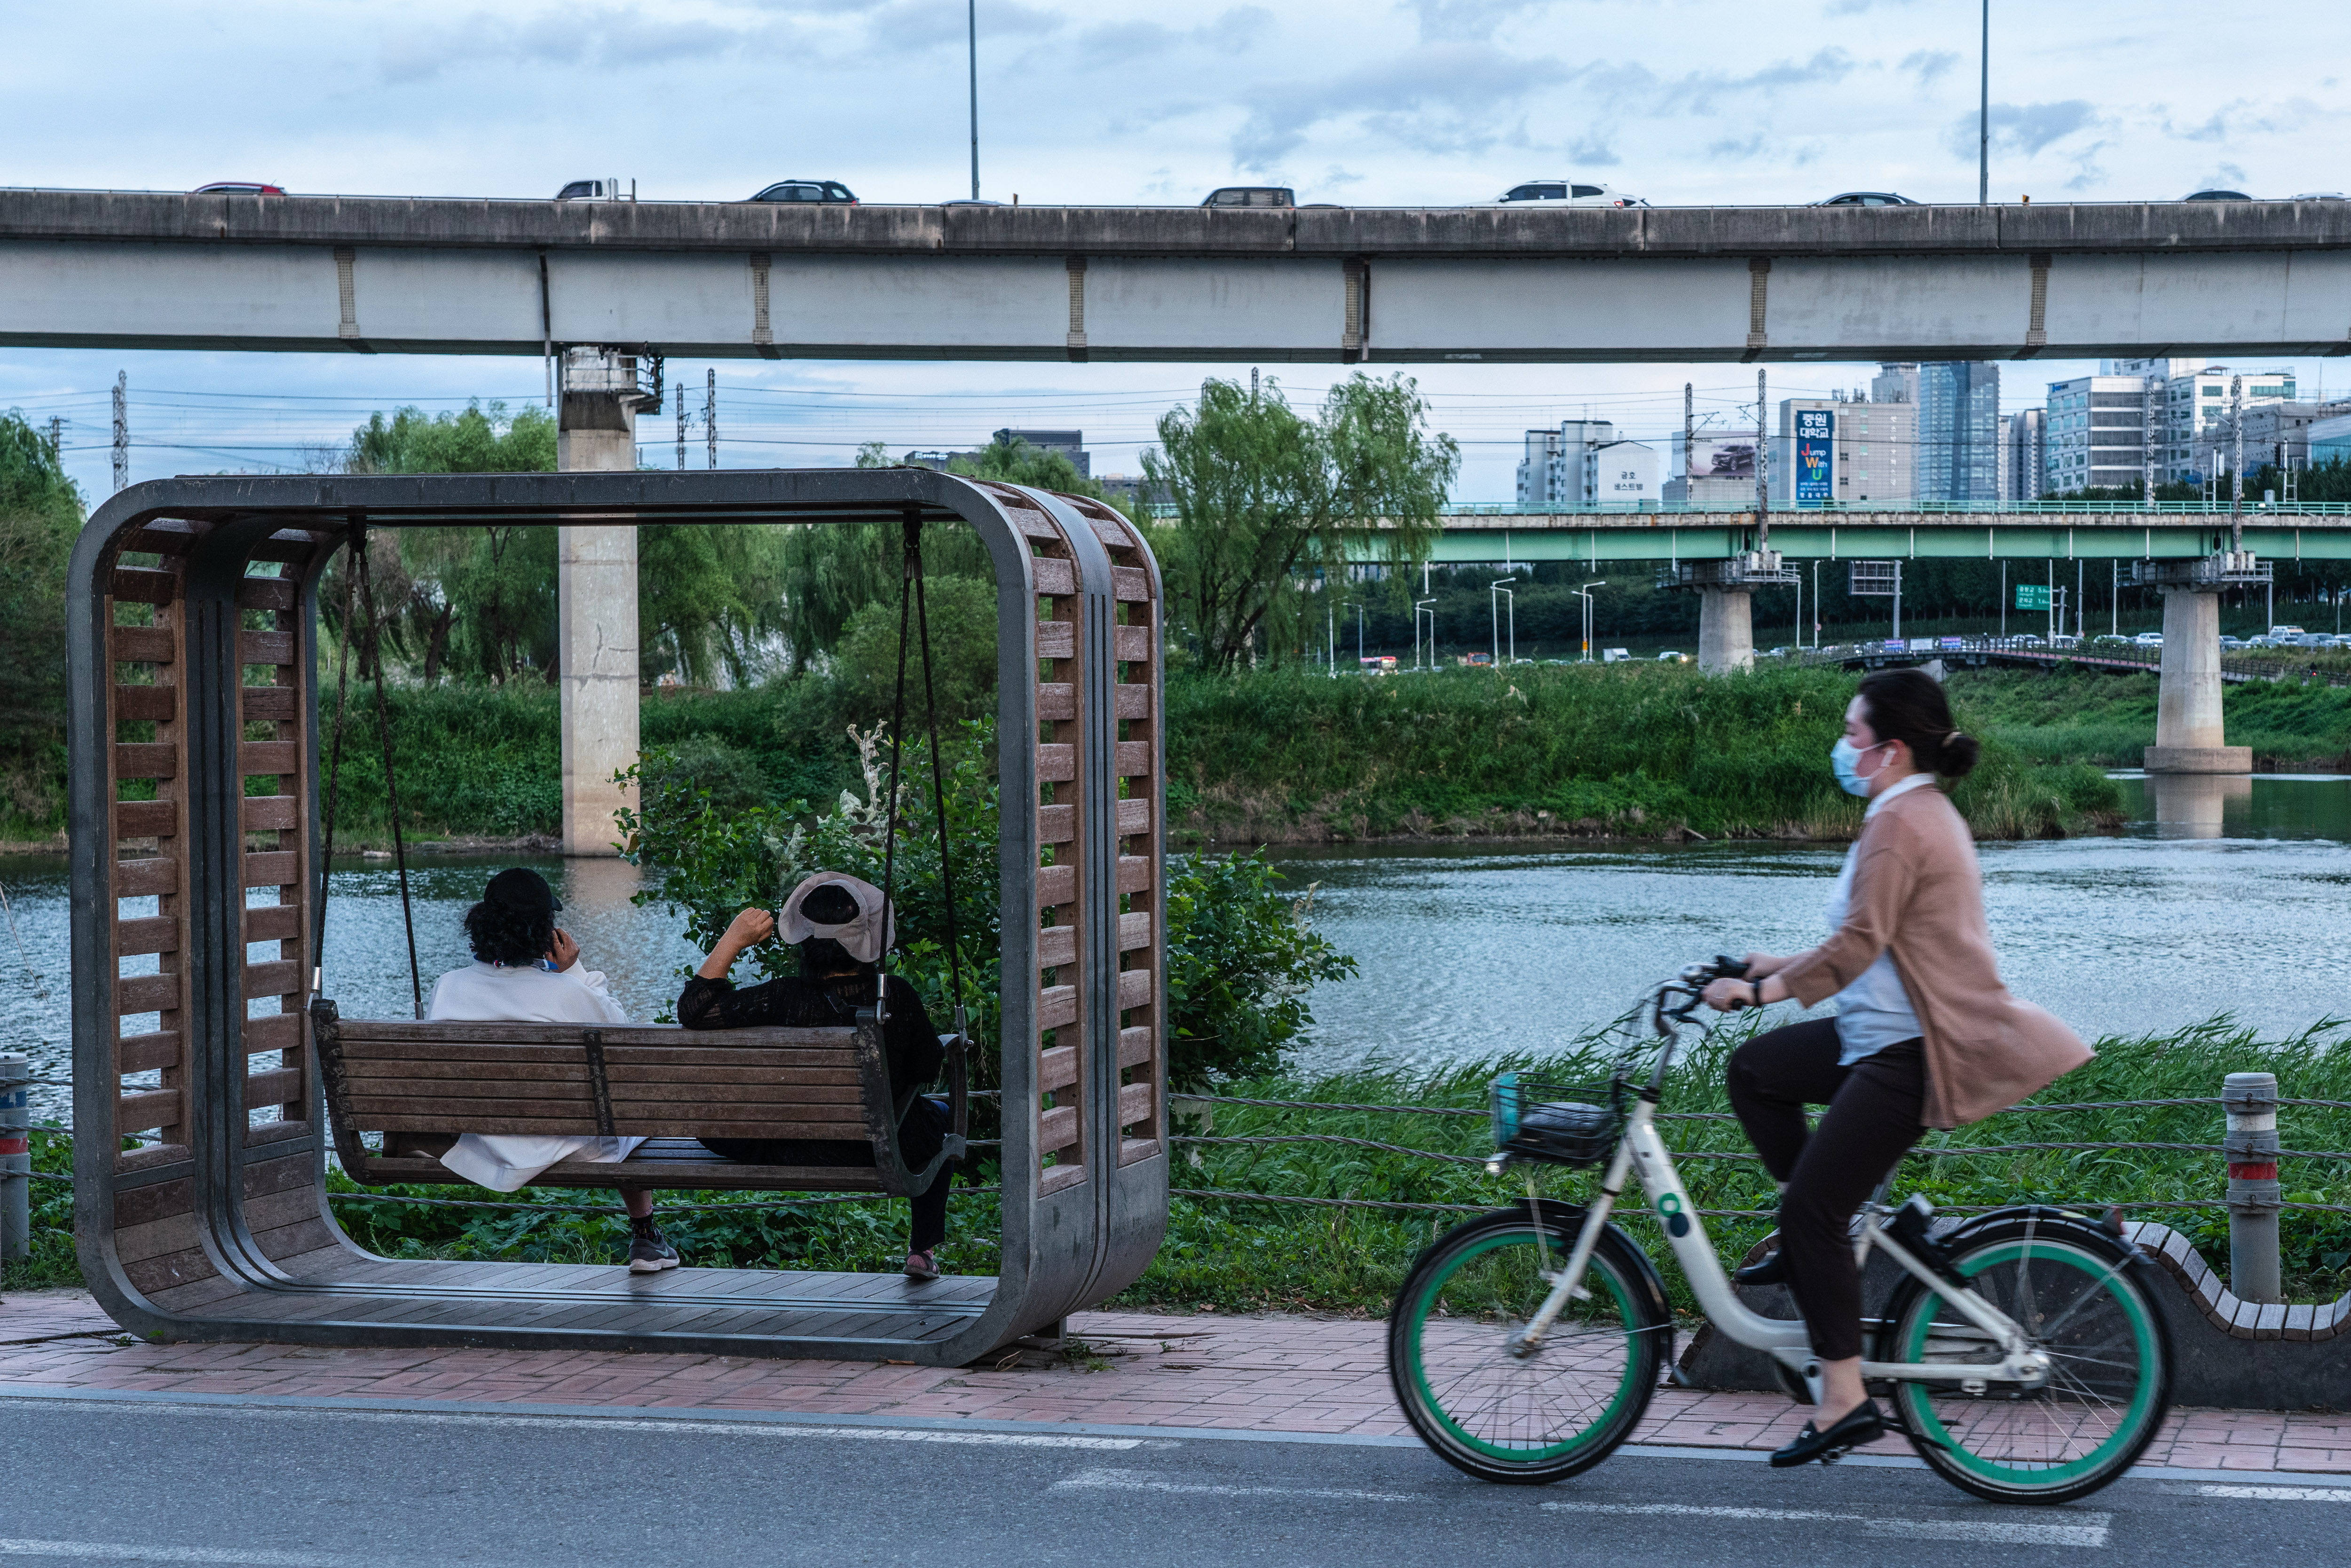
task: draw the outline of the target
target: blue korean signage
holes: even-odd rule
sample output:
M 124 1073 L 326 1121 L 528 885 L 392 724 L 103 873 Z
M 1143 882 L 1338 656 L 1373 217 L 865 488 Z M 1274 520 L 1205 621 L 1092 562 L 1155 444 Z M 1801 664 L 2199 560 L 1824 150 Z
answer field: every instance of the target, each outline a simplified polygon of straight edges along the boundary
M 1835 417 L 1832 410 L 1794 410 L 1793 492 L 1795 504 L 1798 507 L 1825 506 L 1833 501 L 1833 460 Z

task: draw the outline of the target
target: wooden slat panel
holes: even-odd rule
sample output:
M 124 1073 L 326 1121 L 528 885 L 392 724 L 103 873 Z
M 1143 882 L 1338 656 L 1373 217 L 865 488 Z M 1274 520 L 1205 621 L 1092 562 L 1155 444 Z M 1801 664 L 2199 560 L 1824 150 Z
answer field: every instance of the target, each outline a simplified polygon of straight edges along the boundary
M 1043 1169 L 1039 1175 L 1039 1191 L 1040 1197 L 1082 1183 L 1084 1177 L 1084 1166 L 1081 1164 L 1064 1164 Z
M 284 959 L 247 964 L 244 967 L 240 992 L 246 999 L 284 996 L 300 990 L 302 984 L 299 963 Z
M 305 912 L 300 904 L 248 906 L 246 913 L 246 938 L 249 943 L 275 940 L 300 940 L 305 935 L 303 916 Z
M 1113 628 L 1113 657 L 1119 662 L 1147 662 L 1152 658 L 1154 651 L 1151 627 L 1145 625 L 1119 625 Z
M 179 1007 L 180 976 L 169 974 L 119 978 L 115 987 L 116 1011 L 120 1015 L 173 1010 Z
M 859 1080 L 851 1078 L 845 1082 L 796 1082 L 761 1084 L 676 1082 L 665 1083 L 653 1082 L 609 1085 L 610 1097 L 617 1113 L 623 1106 L 642 1107 L 683 1105 L 737 1106 L 744 1108 L 856 1106 L 862 1104 L 863 1092 Z
M 301 1043 L 301 1014 L 290 1012 L 250 1018 L 244 1020 L 241 1030 L 243 1050 L 249 1055 L 268 1051 L 298 1050 Z
M 291 685 L 249 686 L 240 688 L 241 715 L 246 721 L 290 721 L 300 717 L 299 689 Z
M 1075 1107 L 1058 1106 L 1042 1112 L 1040 1118 L 1039 1147 L 1041 1153 L 1050 1153 L 1076 1145 L 1079 1135 L 1078 1113 Z
M 1076 779 L 1075 746 L 1071 744 L 1044 743 L 1037 747 L 1037 778 L 1040 782 L 1066 782 Z
M 112 716 L 119 721 L 139 720 L 169 722 L 176 716 L 177 688 L 172 685 L 118 685 L 113 690 Z
M 111 875 L 111 893 L 116 898 L 154 895 L 174 892 L 177 886 L 178 863 L 175 858 L 162 857 L 116 862 Z
M 298 603 L 297 583 L 290 578 L 246 578 L 238 584 L 235 601 L 241 609 L 293 611 Z
M 316 548 L 311 536 L 306 532 L 281 530 L 278 534 L 254 546 L 248 559 L 255 561 L 289 563 L 307 562 Z
M 178 951 L 179 946 L 179 920 L 172 915 L 120 920 L 116 925 L 115 951 L 120 956 Z
M 179 1126 L 182 1120 L 181 1092 L 177 1090 L 153 1090 L 123 1094 L 118 1101 L 115 1132 L 120 1134 Z
M 127 1074 L 178 1066 L 183 1040 L 178 1031 L 162 1031 L 124 1037 L 119 1039 L 116 1049 L 116 1067 L 119 1073 Z
M 768 1026 L 731 1030 L 695 1031 L 673 1026 L 604 1027 L 597 1030 L 609 1052 L 683 1050 L 716 1060 L 730 1060 L 761 1051 L 855 1047 L 856 1032 L 852 1027 L 789 1028 Z M 422 1046 L 482 1043 L 580 1047 L 588 1025 L 546 1023 L 351 1019 L 340 1019 L 340 1034 L 347 1045 L 373 1041 L 387 1046 Z M 670 1061 L 665 1056 L 647 1055 L 647 1061 Z
M 1076 927 L 1068 925 L 1040 928 L 1038 936 L 1038 960 L 1040 968 L 1048 968 L 1076 962 Z
M 124 1267 L 124 1277 L 135 1290 L 152 1298 L 162 1291 L 215 1277 L 217 1272 L 205 1252 L 199 1249 L 172 1252 L 162 1258 Z
M 134 568 L 117 568 L 112 574 L 110 592 L 118 601 L 166 605 L 173 602 L 177 595 L 179 576 L 172 572 Z
M 1057 596 L 1075 593 L 1077 590 L 1077 575 L 1074 560 L 1040 557 L 1032 560 L 1032 572 L 1036 591 L 1040 595 Z
M 1150 891 L 1153 886 L 1153 862 L 1148 857 L 1134 856 L 1120 856 L 1116 868 L 1116 890 L 1121 894 Z
M 1150 1061 L 1153 1058 L 1155 1043 L 1155 1031 L 1150 1026 L 1138 1026 L 1120 1030 L 1118 1037 L 1118 1065 L 1122 1068 L 1134 1067 Z
M 1043 988 L 1040 994 L 1038 1011 L 1038 1028 L 1043 1030 L 1066 1026 L 1074 1022 L 1077 1015 L 1076 988 L 1071 984 Z
M 733 1113 L 721 1108 L 694 1106 L 671 1114 L 614 1117 L 619 1135 L 696 1137 L 703 1134 L 735 1138 L 792 1138 L 862 1141 L 865 1136 L 862 1112 L 831 1118 L 798 1112 L 787 1115 L 772 1108 L 747 1108 Z M 423 1109 L 385 1111 L 354 1103 L 350 1115 L 358 1130 L 392 1132 L 472 1132 L 488 1134 L 583 1136 L 598 1132 L 591 1114 L 560 1117 L 490 1116 L 475 1113 L 481 1102 L 422 1102 Z
M 143 525 L 124 541 L 122 548 L 127 552 L 151 552 L 169 556 L 183 554 L 190 550 L 204 531 L 204 527 L 183 519 L 154 519 Z
M 1131 1136 L 1121 1139 L 1119 1160 L 1122 1166 L 1158 1155 L 1161 1151 L 1161 1145 L 1156 1137 L 1136 1138 Z
M 1098 538 L 1106 546 L 1114 549 L 1132 548 L 1133 538 L 1124 524 L 1110 514 L 1081 503 L 1081 507 Z
M 246 796 L 241 801 L 242 827 L 248 831 L 291 830 L 299 826 L 299 803 L 293 796 Z
M 1040 622 L 1038 627 L 1036 653 L 1040 659 L 1069 659 L 1075 655 L 1075 626 L 1071 622 Z
M 298 854 L 290 851 L 250 852 L 245 855 L 241 885 L 247 888 L 293 885 L 300 873 Z
M 1074 685 L 1068 683 L 1040 683 L 1037 688 L 1038 716 L 1040 720 L 1056 721 L 1074 719 L 1077 716 L 1077 705 Z
M 1123 953 L 1150 946 L 1153 941 L 1152 916 L 1147 911 L 1122 915 L 1119 918 L 1118 934 L 1118 947 Z
M 1077 894 L 1076 868 L 1075 864 L 1061 864 L 1040 868 L 1037 876 L 1040 908 L 1050 908 L 1074 902 Z
M 1118 974 L 1116 1007 L 1122 1009 L 1151 1005 L 1155 996 L 1154 969 L 1147 967 L 1123 969 Z
M 1040 1057 L 1038 1087 L 1040 1092 L 1049 1092 L 1075 1084 L 1078 1078 L 1077 1052 L 1074 1047 L 1061 1046 L 1041 1052 Z
M 243 631 L 238 635 L 238 663 L 242 665 L 263 665 L 281 666 L 294 664 L 295 640 L 292 632 L 266 631 Z
M 1113 566 L 1113 596 L 1116 601 L 1133 602 L 1148 602 L 1150 599 L 1149 576 L 1144 569 Z
M 1009 513 L 1008 520 L 1027 538 L 1049 546 L 1061 546 L 1063 537 L 1047 517 L 1034 510 L 1026 500 L 1014 501 L 1008 499 L 1003 502 Z M 1050 559 L 1039 557 L 1031 559 Z
M 177 803 L 170 800 L 118 802 L 115 808 L 116 833 L 120 838 L 172 837 L 177 831 Z
M 1147 831 L 1151 829 L 1151 803 L 1147 798 L 1129 798 L 1117 800 L 1115 810 L 1115 831 L 1121 836 Z
M 1122 1085 L 1118 1096 L 1117 1124 L 1122 1129 L 1154 1120 L 1155 1085 L 1148 1082 Z
M 288 740 L 246 742 L 239 748 L 238 766 L 240 773 L 246 776 L 296 773 L 299 768 L 299 742 Z
M 1040 844 L 1051 845 L 1074 841 L 1077 833 L 1074 805 L 1049 805 L 1040 807 L 1038 813 L 1038 832 Z
M 465 1060 L 417 1061 L 382 1061 L 345 1053 L 346 1071 L 352 1084 L 372 1084 L 376 1092 L 389 1092 L 399 1083 L 425 1081 L 586 1083 L 588 1070 L 583 1053 L 573 1053 L 569 1061 L 512 1061 L 508 1051 L 491 1047 L 485 1054 Z M 672 1082 L 729 1085 L 747 1090 L 782 1084 L 853 1084 L 862 1081 L 852 1058 L 834 1060 L 817 1057 L 803 1064 L 749 1066 L 737 1064 L 621 1066 L 607 1061 L 607 1082 L 617 1092 L 630 1084 Z
M 801 1071 L 786 1078 L 750 1082 L 740 1079 L 685 1079 L 666 1082 L 607 1083 L 611 1104 L 734 1103 L 765 1106 L 852 1105 L 862 1103 L 862 1078 L 851 1069 L 819 1069 Z M 391 1077 L 353 1073 L 346 1076 L 351 1093 L 379 1103 L 423 1098 L 498 1101 L 512 1109 L 514 1102 L 541 1101 L 550 1104 L 589 1104 L 591 1099 L 585 1064 L 569 1077 L 548 1076 L 563 1070 L 531 1063 L 528 1076 L 500 1077 L 454 1073 L 430 1077 Z
M 118 626 L 110 629 L 110 653 L 115 662 L 169 664 L 176 659 L 176 635 L 170 628 Z
M 1121 683 L 1113 688 L 1113 711 L 1117 718 L 1130 720 L 1146 720 L 1152 716 L 1150 687 L 1134 683 Z
M 301 1091 L 301 1071 L 298 1068 L 279 1068 L 246 1074 L 245 1092 L 245 1106 L 248 1111 L 284 1103 L 299 1097 Z
M 1121 778 L 1148 777 L 1153 767 L 1153 747 L 1146 741 L 1119 741 L 1114 744 L 1114 773 Z

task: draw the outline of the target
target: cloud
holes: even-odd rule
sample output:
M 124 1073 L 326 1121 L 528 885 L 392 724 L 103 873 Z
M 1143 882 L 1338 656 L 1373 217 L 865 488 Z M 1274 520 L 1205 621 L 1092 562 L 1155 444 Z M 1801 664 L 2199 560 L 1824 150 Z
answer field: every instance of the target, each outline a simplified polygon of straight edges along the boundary
M 592 12 L 545 13 L 517 21 L 480 13 L 447 27 L 388 36 L 379 50 L 379 67 L 386 81 L 402 85 L 431 79 L 447 67 L 504 62 L 566 68 L 592 67 L 612 69 L 722 57 L 773 33 L 773 23 L 735 28 L 710 22 L 656 20 L 630 6 Z
M 2219 107 L 2202 124 L 2181 126 L 2166 118 L 2162 129 L 2168 135 L 2190 141 L 2220 142 L 2237 135 L 2292 133 L 2303 130 L 2320 111 L 2317 105 L 2306 99 L 2296 98 L 2253 114 L 2246 112 L 2254 108 L 2253 99 L 2239 99 Z
M 1900 62 L 1899 68 L 1916 72 L 1921 86 L 1929 85 L 1950 71 L 1959 61 L 1960 56 L 1952 50 L 1918 50 L 1910 54 Z
M 2072 99 L 2056 102 L 2023 105 L 1992 104 L 1989 111 L 1991 143 L 1994 153 L 2020 153 L 2029 158 L 2055 142 L 2080 131 L 2104 123 L 2102 118 L 2087 100 Z M 1979 120 L 1976 114 L 1965 114 L 1954 122 L 1949 133 L 1949 144 L 1955 156 L 1972 161 L 1978 153 Z
M 1501 24 L 1529 11 L 1548 9 L 1552 0 L 1405 0 L 1404 8 L 1416 14 L 1422 41 L 1488 42 Z
M 1110 23 L 1087 29 L 1075 39 L 1075 61 L 1083 68 L 1127 68 L 1162 63 L 1167 55 L 1179 49 L 1202 48 L 1224 55 L 1240 54 L 1259 40 L 1274 25 L 1273 14 L 1260 6 L 1244 6 L 1228 9 L 1198 27 L 1178 30 L 1150 22 Z
M 1605 136 L 1595 132 L 1588 134 L 1569 143 L 1567 149 L 1569 156 L 1580 168 L 1614 167 L 1621 164 L 1621 160 Z
M 1912 4 L 1915 0 L 1833 0 L 1826 9 L 1826 15 L 1833 16 L 1859 16 L 1872 9 L 1874 4 L 1892 7 Z
M 1761 132 L 1742 139 L 1724 138 L 1708 144 L 1707 151 L 1709 157 L 1719 160 L 1746 160 L 1755 156 L 1762 150 L 1765 139 Z
M 1788 88 L 1834 85 L 1856 68 L 1852 56 L 1842 47 L 1828 47 L 1803 60 L 1782 59 L 1744 73 L 1691 72 L 1673 80 L 1661 80 L 1638 65 L 1609 65 L 1597 68 L 1597 79 L 1606 82 L 1613 101 L 1639 108 L 1644 114 L 1659 114 L 1685 109 L 1705 113 L 1715 99 L 1751 93 L 1772 94 Z
M 1312 86 L 1284 79 L 1259 84 L 1244 96 L 1251 110 L 1232 141 L 1237 166 L 1262 172 L 1301 143 L 1312 129 L 1327 120 L 1362 114 L 1364 128 L 1418 152 L 1451 153 L 1491 147 L 1509 132 L 1499 122 L 1502 111 L 1537 88 L 1562 85 L 1581 74 L 1551 58 L 1511 57 L 1482 44 L 1431 44 L 1401 57 L 1365 66 Z

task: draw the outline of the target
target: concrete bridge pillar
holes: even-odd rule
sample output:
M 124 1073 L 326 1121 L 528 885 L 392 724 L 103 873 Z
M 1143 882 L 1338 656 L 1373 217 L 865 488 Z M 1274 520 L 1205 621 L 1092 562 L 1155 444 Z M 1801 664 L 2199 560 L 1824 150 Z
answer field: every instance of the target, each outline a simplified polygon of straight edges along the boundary
M 1744 588 L 1708 585 L 1700 589 L 1700 622 L 1698 650 L 1698 668 L 1708 673 L 1725 673 L 1752 668 L 1754 658 L 1750 591 Z
M 560 696 L 562 840 L 567 856 L 615 855 L 616 810 L 628 799 L 610 779 L 638 760 L 640 676 L 636 529 L 632 526 L 566 526 L 559 529 L 559 682 Z M 650 400 L 639 390 L 635 357 L 601 347 L 564 349 L 559 423 L 559 469 L 567 472 L 634 471 L 634 416 Z
M 2145 767 L 2149 773 L 2244 774 L 2252 771 L 2251 748 L 2224 745 L 2219 635 L 2219 591 L 2200 584 L 2167 586 L 2156 745 L 2145 749 Z

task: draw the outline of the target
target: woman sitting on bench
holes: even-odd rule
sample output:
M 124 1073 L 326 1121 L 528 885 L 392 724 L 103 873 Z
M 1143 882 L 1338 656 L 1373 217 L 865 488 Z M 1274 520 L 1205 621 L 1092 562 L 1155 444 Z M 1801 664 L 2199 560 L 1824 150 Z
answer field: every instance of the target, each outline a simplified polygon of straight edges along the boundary
M 434 1020 L 553 1022 L 628 1025 L 632 1021 L 606 990 L 602 973 L 577 968 L 580 950 L 569 935 L 553 924 L 562 905 L 542 875 L 527 868 L 508 868 L 489 879 L 482 901 L 468 910 L 464 922 L 475 963 L 444 975 L 435 985 L 427 1016 Z M 560 1160 L 620 1163 L 644 1139 L 636 1137 L 465 1134 L 438 1156 L 443 1165 L 475 1183 L 499 1192 L 513 1192 Z M 653 1221 L 650 1188 L 621 1188 L 631 1220 L 631 1271 L 653 1272 L 679 1267 L 679 1256 Z
M 781 937 L 799 948 L 801 974 L 737 989 L 727 977 L 739 954 L 778 934 L 778 920 L 764 910 L 749 907 L 738 914 L 679 998 L 676 1019 L 685 1029 L 718 1029 L 765 1025 L 799 1028 L 852 1026 L 858 1009 L 874 1005 L 880 960 L 894 941 L 894 920 L 880 888 L 841 873 L 820 873 L 800 883 L 781 911 Z M 893 1101 L 930 1085 L 940 1069 L 944 1052 L 917 993 L 904 978 L 891 975 L 886 982 L 883 1035 Z M 848 1141 L 705 1138 L 702 1143 L 721 1158 L 767 1165 L 863 1166 L 873 1162 L 870 1145 Z M 940 1272 L 934 1253 L 945 1236 L 946 1208 L 955 1166 L 949 1163 L 913 1204 L 911 1237 L 904 1271 L 917 1281 L 935 1279 Z M 906 1165 L 918 1170 L 939 1154 L 950 1122 L 945 1106 L 917 1094 L 897 1130 Z

